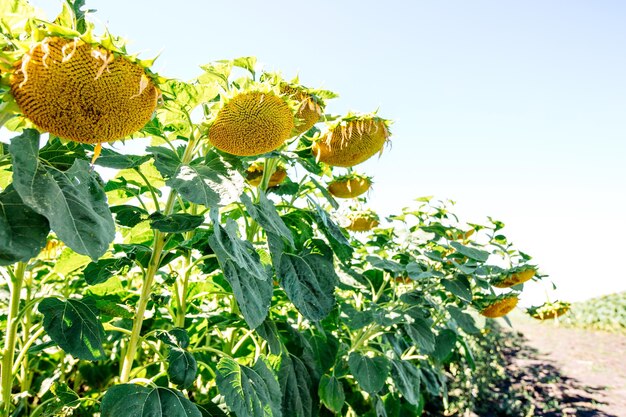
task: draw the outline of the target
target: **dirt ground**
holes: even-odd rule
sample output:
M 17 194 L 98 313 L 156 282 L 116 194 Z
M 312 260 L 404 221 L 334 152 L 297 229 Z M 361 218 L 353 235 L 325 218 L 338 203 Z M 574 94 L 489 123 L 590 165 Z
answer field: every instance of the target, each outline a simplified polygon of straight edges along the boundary
M 537 409 L 533 416 L 582 416 L 626 417 L 626 336 L 622 335 L 561 327 L 552 321 L 540 322 L 526 317 L 512 316 L 513 331 L 521 333 L 524 341 L 523 345 L 508 352 L 509 362 L 508 371 L 515 376 L 518 386 L 527 391 L 528 396 L 534 398 L 537 404 Z

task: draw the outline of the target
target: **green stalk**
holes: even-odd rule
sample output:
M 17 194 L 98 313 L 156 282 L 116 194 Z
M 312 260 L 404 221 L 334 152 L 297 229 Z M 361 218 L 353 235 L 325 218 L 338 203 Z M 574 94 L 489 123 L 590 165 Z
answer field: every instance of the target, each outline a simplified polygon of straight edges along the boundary
M 154 234 L 154 243 L 151 257 L 145 274 L 141 293 L 134 319 L 129 342 L 122 364 L 120 376 L 120 383 L 128 383 L 130 374 L 137 353 L 137 349 L 141 330 L 147 305 L 152 293 L 152 289 L 154 282 L 154 278 L 159 268 L 163 250 L 166 240 L 166 233 L 157 230 Z M 187 164 L 192 158 L 196 140 L 192 135 L 182 158 L 182 164 Z M 177 195 L 176 191 L 172 189 L 165 206 L 164 211 L 165 216 L 172 214 Z
M 2 408 L 4 411 L 4 415 L 9 416 L 11 409 L 11 397 L 13 382 L 13 372 L 12 372 L 14 357 L 17 331 L 19 307 L 21 291 L 26 267 L 27 263 L 18 262 L 14 272 L 11 277 L 10 300 L 5 339 L 5 348 L 3 354 L 1 376 L 2 400 Z
M 184 328 L 187 305 L 187 297 L 189 280 L 192 268 L 194 264 L 191 259 L 191 250 L 184 257 L 182 284 L 178 281 L 174 284 L 178 294 L 178 308 L 176 313 L 175 324 L 176 327 Z M 185 239 L 190 240 L 194 235 L 196 231 L 190 231 L 185 234 Z M 191 214 L 197 214 L 197 204 L 191 204 Z

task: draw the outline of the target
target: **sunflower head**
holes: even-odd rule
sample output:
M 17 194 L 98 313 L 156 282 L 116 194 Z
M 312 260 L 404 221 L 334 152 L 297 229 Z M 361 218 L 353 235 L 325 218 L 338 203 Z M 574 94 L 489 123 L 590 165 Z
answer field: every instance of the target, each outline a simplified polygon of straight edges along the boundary
M 328 132 L 315 141 L 312 147 L 312 151 L 317 160 L 332 166 L 349 167 L 362 163 L 377 153 L 382 152 L 383 147 L 390 137 L 389 126 L 390 122 L 372 114 L 366 115 L 349 115 L 328 126 Z
M 263 177 L 264 167 L 262 163 L 255 162 L 249 166 L 246 172 L 246 178 L 249 184 L 255 187 L 259 186 L 261 182 Z M 269 180 L 268 187 L 274 187 L 282 183 L 287 177 L 287 172 L 284 166 L 278 165 L 275 169 Z
M 252 89 L 235 93 L 232 97 L 226 99 L 209 128 L 208 139 L 220 151 L 239 156 L 255 156 L 270 152 L 280 147 L 291 136 L 291 132 L 294 127 L 294 116 L 289 102 L 282 96 L 271 89 Z
M 540 306 L 534 306 L 527 309 L 526 312 L 532 317 L 539 320 L 543 320 L 554 319 L 561 316 L 565 314 L 570 310 L 571 304 L 567 302 L 556 301 L 554 302 L 547 302 Z
M 371 178 L 360 174 L 351 173 L 347 175 L 339 177 L 335 177 L 328 185 L 328 189 L 329 193 L 338 198 L 355 198 L 367 192 L 370 188 L 372 184 Z
M 513 310 L 517 305 L 519 301 L 518 294 L 513 292 L 510 293 L 502 294 L 498 296 L 491 296 L 483 295 L 472 302 L 474 304 L 482 315 L 489 318 L 496 318 L 505 316 Z
M 508 270 L 504 273 L 497 277 L 492 279 L 491 282 L 492 285 L 498 288 L 508 288 L 516 285 L 521 284 L 533 278 L 537 271 L 537 267 L 530 265 L 521 265 Z
M 379 219 L 378 215 L 374 212 L 370 210 L 366 210 L 364 211 L 359 211 L 350 213 L 347 217 L 350 223 L 345 227 L 349 230 L 357 232 L 365 232 L 370 230 L 379 225 Z
M 88 43 L 78 38 L 66 38 L 58 36 L 50 36 L 37 43 L 14 64 L 10 80 L 11 92 L 22 113 L 38 128 L 62 138 L 84 143 L 98 143 L 112 141 L 123 138 L 140 129 L 149 121 L 156 108 L 160 93 L 153 80 L 140 63 L 132 61 L 122 54 L 109 50 L 101 45 Z

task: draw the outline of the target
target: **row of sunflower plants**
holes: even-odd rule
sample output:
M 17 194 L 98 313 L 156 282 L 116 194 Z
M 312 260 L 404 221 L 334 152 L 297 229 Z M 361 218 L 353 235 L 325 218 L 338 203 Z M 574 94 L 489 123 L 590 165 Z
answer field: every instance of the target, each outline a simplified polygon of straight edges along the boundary
M 0 144 L 0 274 L 2 278 L 2 327 L 1 416 L 99 415 L 103 417 L 298 416 L 414 416 L 447 399 L 445 370 L 454 362 L 473 365 L 468 336 L 480 333 L 481 317 L 502 317 L 514 308 L 525 281 L 542 279 L 528 255 L 515 249 L 501 232 L 503 223 L 490 219 L 486 225 L 461 223 L 451 211 L 451 205 L 426 198 L 383 221 L 365 206 L 373 180 L 353 167 L 382 152 L 390 137 L 390 122 L 373 113 L 336 116 L 325 112 L 325 106 L 336 94 L 283 79 L 279 74 L 258 72 L 254 57 L 209 62 L 195 79 L 184 82 L 152 73 L 150 63 L 128 55 L 122 40 L 108 33 L 97 36 L 82 3 L 68 1 L 53 22 L 42 20 L 25 0 L 3 1 L 0 46 L 0 123 L 13 134 L 7 144 Z M 150 142 L 144 151 L 120 152 L 118 140 Z

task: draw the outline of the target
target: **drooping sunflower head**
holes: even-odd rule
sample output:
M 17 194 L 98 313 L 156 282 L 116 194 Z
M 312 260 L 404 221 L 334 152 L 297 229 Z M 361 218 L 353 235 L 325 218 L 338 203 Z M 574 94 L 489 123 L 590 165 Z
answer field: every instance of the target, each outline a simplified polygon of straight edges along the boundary
M 263 177 L 264 167 L 262 163 L 255 162 L 249 166 L 246 172 L 246 178 L 249 184 L 255 187 L 259 186 L 261 182 Z M 282 183 L 287 177 L 287 172 L 284 166 L 278 165 L 271 176 L 268 183 L 268 187 L 274 187 Z
M 372 184 L 371 178 L 360 174 L 351 173 L 347 175 L 339 177 L 335 177 L 328 185 L 328 189 L 329 193 L 338 198 L 355 198 L 367 192 L 370 188 Z
M 290 81 L 286 81 L 280 74 L 268 72 L 262 75 L 261 79 L 279 87 L 280 93 L 287 96 L 296 103 L 295 118 L 294 128 L 291 133 L 292 136 L 297 136 L 310 130 L 321 118 L 323 114 L 325 106 L 325 99 L 335 98 L 337 95 L 331 91 L 311 88 L 300 84 L 298 76 Z
M 540 306 L 534 306 L 527 309 L 526 312 L 532 317 L 539 320 L 543 320 L 554 319 L 561 316 L 565 314 L 570 310 L 571 304 L 567 302 L 556 301 L 554 302 L 547 302 Z
M 278 148 L 291 136 L 291 132 L 294 127 L 294 117 L 292 109 L 287 99 L 272 89 L 250 89 L 252 90 L 237 92 L 231 97 L 226 99 L 209 128 L 208 137 L 210 142 L 220 151 L 239 156 L 255 156 L 270 152 Z
M 530 265 L 522 265 L 513 268 L 498 276 L 492 279 L 491 282 L 492 285 L 498 288 L 508 288 L 516 285 L 521 284 L 533 278 L 537 271 L 537 267 Z
M 505 316 L 515 308 L 519 302 L 518 293 L 512 292 L 510 293 L 502 294 L 498 296 L 490 296 L 484 295 L 481 297 L 474 300 L 473 303 L 482 315 L 489 318 L 496 318 Z
M 40 129 L 62 138 L 84 143 L 100 143 L 121 139 L 142 128 L 150 119 L 156 108 L 160 94 L 153 80 L 140 63 L 134 62 L 122 54 L 109 50 L 101 45 L 88 43 L 81 39 L 50 36 L 37 43 L 14 64 L 14 70 L 10 78 L 11 92 L 22 113 Z
M 379 225 L 379 216 L 374 212 L 370 210 L 366 210 L 362 211 L 358 211 L 350 213 L 347 216 L 349 223 L 346 227 L 346 229 L 357 232 L 365 232 L 370 230 Z
M 317 160 L 332 166 L 349 167 L 362 163 L 377 153 L 382 152 L 383 147 L 390 137 L 389 126 L 390 122 L 372 114 L 366 115 L 349 115 L 328 126 L 328 132 L 320 137 L 312 146 L 312 152 Z

